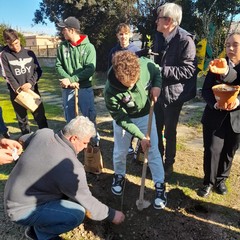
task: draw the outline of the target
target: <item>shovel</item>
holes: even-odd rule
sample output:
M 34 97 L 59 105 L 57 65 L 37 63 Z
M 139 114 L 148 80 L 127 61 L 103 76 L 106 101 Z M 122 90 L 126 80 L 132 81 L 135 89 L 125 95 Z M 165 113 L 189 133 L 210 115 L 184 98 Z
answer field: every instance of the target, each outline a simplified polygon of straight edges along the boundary
M 78 101 L 78 89 L 76 86 L 74 89 L 75 103 L 75 116 L 76 118 L 79 114 Z
M 144 199 L 144 195 L 145 181 L 147 169 L 148 159 L 148 155 L 149 149 L 147 149 L 144 153 L 144 159 L 142 171 L 141 185 L 140 190 L 139 198 L 136 202 L 136 203 L 138 210 L 142 211 L 145 208 L 149 207 L 151 204 L 149 201 L 145 200 Z M 154 102 L 152 99 L 149 114 L 148 124 L 148 128 L 146 136 L 149 140 L 151 133 L 152 119 L 154 107 Z

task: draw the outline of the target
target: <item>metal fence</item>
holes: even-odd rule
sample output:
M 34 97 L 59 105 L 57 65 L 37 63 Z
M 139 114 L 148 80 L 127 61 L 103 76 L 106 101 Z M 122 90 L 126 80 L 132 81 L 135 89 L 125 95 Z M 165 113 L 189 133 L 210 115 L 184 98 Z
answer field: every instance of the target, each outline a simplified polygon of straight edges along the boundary
M 47 45 L 39 45 L 37 46 L 26 46 L 26 48 L 32 50 L 38 58 L 39 57 L 55 57 L 57 53 L 57 47 L 58 47 L 57 45 L 53 46 Z

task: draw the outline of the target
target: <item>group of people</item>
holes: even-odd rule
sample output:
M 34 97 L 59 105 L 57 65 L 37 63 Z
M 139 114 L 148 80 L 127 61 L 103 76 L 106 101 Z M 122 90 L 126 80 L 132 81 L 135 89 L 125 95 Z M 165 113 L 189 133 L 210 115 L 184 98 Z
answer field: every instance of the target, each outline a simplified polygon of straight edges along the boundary
M 80 22 L 74 17 L 69 17 L 59 24 L 65 39 L 60 45 L 57 52 L 56 69 L 59 75 L 62 91 L 64 112 L 67 123 L 61 132 L 55 133 L 47 127 L 43 104 L 33 115 L 40 129 L 34 133 L 30 133 L 25 110 L 14 102 L 17 89 L 31 89 L 38 93 L 37 82 L 41 75 L 41 70 L 33 52 L 22 48 L 14 30 L 6 30 L 4 36 L 7 46 L 1 54 L 1 62 L 10 92 L 10 97 L 23 135 L 20 139 L 21 145 L 14 140 L 1 139 L 1 164 L 13 161 L 13 149 L 17 149 L 14 154 L 21 155 L 10 175 L 5 187 L 4 202 L 7 213 L 13 222 L 27 226 L 25 234 L 30 239 L 60 239 L 59 235 L 72 229 L 82 223 L 85 216 L 95 220 L 106 219 L 116 224 L 122 223 L 126 217 L 121 211 L 115 210 L 97 200 L 89 191 L 83 166 L 76 156 L 93 138 L 98 145 L 99 138 L 96 128 L 96 115 L 91 78 L 96 68 L 96 51 L 86 35 L 80 34 Z M 176 145 L 177 125 L 183 104 L 194 97 L 196 93 L 197 63 L 194 36 L 180 27 L 182 16 L 182 8 L 174 3 L 167 3 L 157 8 L 157 31 L 153 51 L 158 54 L 153 61 L 136 53 L 140 50 L 129 42 L 130 28 L 125 22 L 119 25 L 116 32 L 119 43 L 109 53 L 109 70 L 104 92 L 106 106 L 113 119 L 114 138 L 113 165 L 114 172 L 111 190 L 114 195 L 123 195 L 126 171 L 126 158 L 133 137 L 139 138 L 143 151 L 148 150 L 148 162 L 154 184 L 156 194 L 152 204 L 155 209 L 163 209 L 167 203 L 167 197 L 165 189 L 165 176 L 171 177 L 176 155 Z M 210 70 L 206 77 L 202 91 L 206 104 L 202 119 L 204 148 L 204 178 L 203 187 L 198 190 L 198 196 L 207 197 L 214 188 L 219 194 L 227 194 L 227 188 L 225 182 L 229 175 L 234 155 L 239 146 L 240 122 L 239 99 L 229 106 L 219 107 L 211 87 L 221 82 L 232 86 L 240 83 L 240 33 L 233 33 L 226 40 L 227 59 L 216 59 L 210 63 Z M 74 91 L 77 87 L 80 107 L 83 116 L 74 116 Z M 146 137 L 151 100 L 155 105 L 151 126 L 151 135 Z M 163 131 L 166 144 L 163 143 Z

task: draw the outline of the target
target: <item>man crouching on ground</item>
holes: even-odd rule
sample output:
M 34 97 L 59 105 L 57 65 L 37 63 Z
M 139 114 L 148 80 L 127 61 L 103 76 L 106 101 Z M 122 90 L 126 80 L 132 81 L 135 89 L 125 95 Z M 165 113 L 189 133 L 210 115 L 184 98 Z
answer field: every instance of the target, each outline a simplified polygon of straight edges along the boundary
M 108 78 L 105 88 L 105 93 L 104 93 L 106 105 L 113 119 L 114 137 L 114 147 L 113 154 L 114 176 L 111 190 L 116 195 L 122 195 L 126 171 L 126 158 L 131 138 L 133 136 L 141 140 L 141 145 L 144 152 L 149 147 L 148 162 L 149 166 L 155 186 L 156 192 L 156 196 L 153 205 L 155 209 L 162 209 L 166 206 L 167 200 L 165 192 L 163 163 L 158 148 L 158 140 L 155 119 L 153 115 L 152 128 L 150 139 L 145 138 L 147 132 L 150 103 L 150 98 L 156 102 L 160 93 L 161 81 L 160 70 L 158 66 L 150 60 L 144 57 L 138 58 L 135 54 L 128 51 L 119 51 L 113 56 L 112 67 L 109 71 Z
M 43 129 L 36 131 L 36 133 L 26 135 L 21 138 L 23 142 L 24 152 L 13 169 L 6 184 L 4 195 L 4 201 L 7 214 L 13 222 L 23 225 L 28 226 L 25 232 L 28 239 L 39 239 L 43 240 L 56 239 L 61 239 L 58 235 L 69 231 L 78 226 L 83 222 L 85 215 L 94 220 L 100 220 L 107 219 L 116 224 L 123 222 L 125 217 L 123 213 L 110 208 L 93 197 L 87 184 L 84 168 L 76 156 L 80 151 L 87 147 L 91 137 L 96 135 L 94 124 L 87 117 L 78 116 L 69 122 L 60 132 L 56 134 L 50 129 Z

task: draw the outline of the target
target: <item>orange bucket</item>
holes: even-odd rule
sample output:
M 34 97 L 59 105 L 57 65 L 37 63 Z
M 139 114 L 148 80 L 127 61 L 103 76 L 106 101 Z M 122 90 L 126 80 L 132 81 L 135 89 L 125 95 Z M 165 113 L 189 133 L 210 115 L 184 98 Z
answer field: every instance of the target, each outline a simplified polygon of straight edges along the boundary
M 238 95 L 240 90 L 240 86 L 233 86 L 225 84 L 219 84 L 214 86 L 213 85 L 212 89 L 215 96 L 216 101 L 218 102 L 218 106 L 221 108 L 226 108 L 226 104 L 227 105 L 231 103 L 235 102 L 236 99 Z

